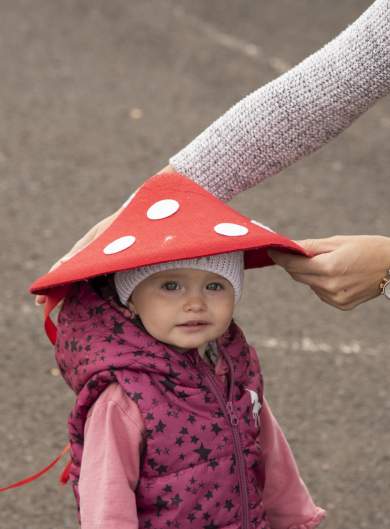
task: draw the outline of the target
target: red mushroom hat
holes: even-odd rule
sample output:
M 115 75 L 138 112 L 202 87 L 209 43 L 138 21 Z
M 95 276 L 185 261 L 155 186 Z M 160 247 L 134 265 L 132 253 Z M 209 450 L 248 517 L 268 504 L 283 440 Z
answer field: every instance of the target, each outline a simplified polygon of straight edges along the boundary
M 273 231 L 260 223 L 241 214 L 189 179 L 177 173 L 159 173 L 150 178 L 131 196 L 114 222 L 100 236 L 79 252 L 56 268 L 35 281 L 30 288 L 30 293 L 47 295 L 51 309 L 65 294 L 68 286 L 72 283 L 128 269 L 175 260 L 196 258 L 225 252 L 244 251 L 245 268 L 263 267 L 273 263 L 265 250 L 272 247 L 279 250 L 306 255 L 304 250 L 294 242 Z

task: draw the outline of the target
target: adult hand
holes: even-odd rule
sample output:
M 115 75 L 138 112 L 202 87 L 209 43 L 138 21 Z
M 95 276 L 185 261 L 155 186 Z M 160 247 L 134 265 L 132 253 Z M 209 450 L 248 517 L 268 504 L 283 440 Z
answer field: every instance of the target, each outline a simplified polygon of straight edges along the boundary
M 79 239 L 69 251 L 57 261 L 52 266 L 49 271 L 53 270 L 57 267 L 63 262 L 69 259 L 84 248 L 90 243 L 94 240 L 112 224 L 115 219 L 120 213 L 123 206 L 121 206 L 118 210 L 109 216 L 105 218 L 100 221 L 94 226 L 80 239 Z M 47 297 L 42 295 L 37 295 L 35 298 L 35 304 L 38 306 L 45 303 Z M 161 170 L 160 173 L 164 172 L 168 172 L 174 170 L 172 166 L 168 165 Z
M 274 249 L 267 251 L 275 263 L 283 267 L 290 274 L 292 278 L 309 286 L 321 300 L 342 310 L 349 310 L 366 301 L 380 295 L 379 285 L 390 266 L 390 238 L 376 235 L 362 235 L 360 236 L 335 236 L 327 238 L 297 241 L 312 257 L 308 258 L 279 252 Z
M 84 248 L 110 226 L 115 219 L 120 213 L 121 208 L 114 213 L 100 221 L 94 226 L 80 239 L 79 239 L 69 251 L 57 261 L 52 266 L 49 271 L 54 269 L 77 253 Z M 37 295 L 35 298 L 35 304 L 38 306 L 45 303 L 47 297 L 43 295 Z

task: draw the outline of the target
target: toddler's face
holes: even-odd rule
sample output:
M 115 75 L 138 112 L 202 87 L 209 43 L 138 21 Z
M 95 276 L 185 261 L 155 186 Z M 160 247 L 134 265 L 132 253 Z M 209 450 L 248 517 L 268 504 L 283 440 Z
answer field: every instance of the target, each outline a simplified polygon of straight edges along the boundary
M 231 283 L 219 275 L 206 271 L 190 269 L 179 269 L 159 272 L 148 277 L 136 287 L 129 302 L 129 306 L 140 318 L 147 332 L 160 341 L 182 349 L 200 348 L 209 342 L 221 336 L 228 328 L 233 315 L 234 305 L 234 291 Z

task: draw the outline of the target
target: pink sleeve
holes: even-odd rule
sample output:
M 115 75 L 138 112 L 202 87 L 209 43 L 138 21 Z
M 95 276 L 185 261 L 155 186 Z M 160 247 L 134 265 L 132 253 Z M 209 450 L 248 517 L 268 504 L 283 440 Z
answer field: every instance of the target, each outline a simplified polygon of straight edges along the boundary
M 264 504 L 272 529 L 315 529 L 325 517 L 325 511 L 315 505 L 305 485 L 300 476 L 296 462 L 286 439 L 279 425 L 273 415 L 268 404 L 264 398 L 261 414 L 261 432 L 259 436 L 259 442 L 264 452 L 265 468 Z
M 79 481 L 81 529 L 138 529 L 138 522 L 136 504 L 134 491 L 139 478 L 140 446 L 142 440 L 143 422 L 138 408 L 135 402 L 129 399 L 118 384 L 111 384 L 100 396 L 89 412 L 84 431 L 85 435 L 83 455 Z

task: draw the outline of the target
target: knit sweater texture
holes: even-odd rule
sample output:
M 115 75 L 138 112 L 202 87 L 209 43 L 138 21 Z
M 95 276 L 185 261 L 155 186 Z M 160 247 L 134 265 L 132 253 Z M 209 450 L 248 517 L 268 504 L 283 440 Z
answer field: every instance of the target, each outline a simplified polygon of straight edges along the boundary
M 295 161 L 316 150 L 340 133 L 379 99 L 390 92 L 390 0 L 376 0 L 357 20 L 328 44 L 286 73 L 244 98 L 210 126 L 182 150 L 170 159 L 171 165 L 178 171 L 192 179 L 219 198 L 226 201 L 290 165 Z

